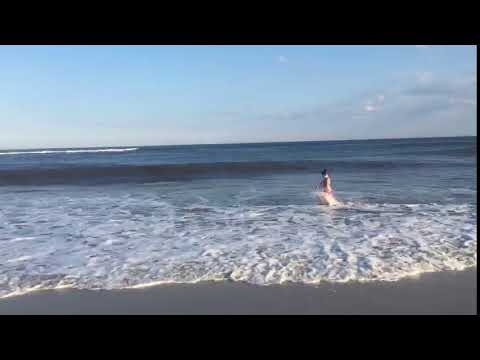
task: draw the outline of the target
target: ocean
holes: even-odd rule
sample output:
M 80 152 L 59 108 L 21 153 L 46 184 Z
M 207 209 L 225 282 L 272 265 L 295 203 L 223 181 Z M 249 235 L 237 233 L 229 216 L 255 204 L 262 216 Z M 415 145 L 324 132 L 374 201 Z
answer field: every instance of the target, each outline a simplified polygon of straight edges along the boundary
M 477 265 L 476 137 L 209 145 L 13 150 L 0 150 L 0 298 L 34 290 L 55 288 L 116 289 L 148 286 L 165 283 L 189 283 L 203 281 L 238 281 L 261 285 L 293 282 L 311 284 L 322 282 L 375 281 L 393 281 L 427 272 L 464 269 Z M 313 188 L 320 183 L 322 168 L 329 169 L 338 205 L 329 207 L 316 205 Z

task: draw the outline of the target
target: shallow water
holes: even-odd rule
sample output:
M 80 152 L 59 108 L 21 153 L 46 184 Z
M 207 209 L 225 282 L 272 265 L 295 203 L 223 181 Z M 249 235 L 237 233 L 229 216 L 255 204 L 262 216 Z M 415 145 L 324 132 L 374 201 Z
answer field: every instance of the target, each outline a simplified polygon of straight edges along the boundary
M 164 282 L 193 282 L 207 280 L 233 280 L 265 285 L 290 281 L 304 283 L 386 280 L 391 281 L 428 271 L 458 270 L 476 265 L 476 138 L 454 138 L 337 142 L 227 145 L 114 149 L 98 152 L 94 149 L 74 149 L 70 152 L 36 149 L 27 154 L 13 151 L 0 157 L 0 297 L 41 288 L 67 287 L 102 289 L 144 286 Z M 314 190 L 324 166 L 331 170 L 332 182 L 339 205 L 330 207 L 316 205 Z

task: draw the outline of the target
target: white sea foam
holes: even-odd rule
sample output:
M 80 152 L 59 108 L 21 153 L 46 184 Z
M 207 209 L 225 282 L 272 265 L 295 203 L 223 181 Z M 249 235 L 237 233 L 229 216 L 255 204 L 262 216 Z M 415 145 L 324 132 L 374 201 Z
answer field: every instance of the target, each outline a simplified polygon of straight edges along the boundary
M 32 240 L 35 238 L 33 237 L 16 237 L 18 238 L 14 238 L 10 240 L 10 242 L 14 242 L 23 241 Z
M 204 202 L 182 206 L 163 201 L 151 193 L 115 195 L 97 192 L 89 193 L 84 190 L 81 194 L 42 196 L 30 201 L 27 197 L 15 202 L 1 197 L 0 222 L 2 229 L 0 240 L 0 296 L 9 296 L 34 290 L 53 288 L 114 289 L 130 287 L 143 287 L 161 283 L 184 283 L 206 281 L 234 280 L 264 285 L 292 282 L 306 283 L 360 281 L 392 281 L 430 271 L 459 270 L 476 265 L 477 238 L 476 204 L 373 204 L 358 202 L 345 202 L 335 207 L 322 207 L 313 205 L 267 206 L 210 206 Z
M 122 152 L 135 151 L 139 148 L 107 148 L 105 149 L 82 149 L 60 150 L 49 150 L 27 151 L 16 151 L 0 152 L 0 155 L 14 155 L 35 154 L 63 154 L 86 153 L 92 153 L 115 152 Z
M 336 206 L 340 204 L 335 198 L 332 194 L 326 193 L 322 191 L 315 191 L 314 194 L 318 204 L 321 205 Z

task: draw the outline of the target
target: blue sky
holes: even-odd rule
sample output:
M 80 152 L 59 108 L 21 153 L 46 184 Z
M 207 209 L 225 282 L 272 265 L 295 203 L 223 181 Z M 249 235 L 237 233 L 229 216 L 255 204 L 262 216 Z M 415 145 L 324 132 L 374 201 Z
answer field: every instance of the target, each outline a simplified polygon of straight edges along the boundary
M 476 46 L 439 46 L 407 45 L 403 46 L 0 46 L 0 148 L 66 147 L 286 141 L 476 135 Z

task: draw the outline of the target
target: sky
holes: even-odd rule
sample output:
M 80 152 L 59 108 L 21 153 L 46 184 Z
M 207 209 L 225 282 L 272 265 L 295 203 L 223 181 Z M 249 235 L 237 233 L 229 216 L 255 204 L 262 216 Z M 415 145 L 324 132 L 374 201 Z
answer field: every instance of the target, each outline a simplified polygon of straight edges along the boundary
M 476 46 L 405 45 L 401 46 L 102 46 L 5 46 L 0 46 L 0 149 L 154 145 L 360 139 L 450 136 L 476 136 Z

